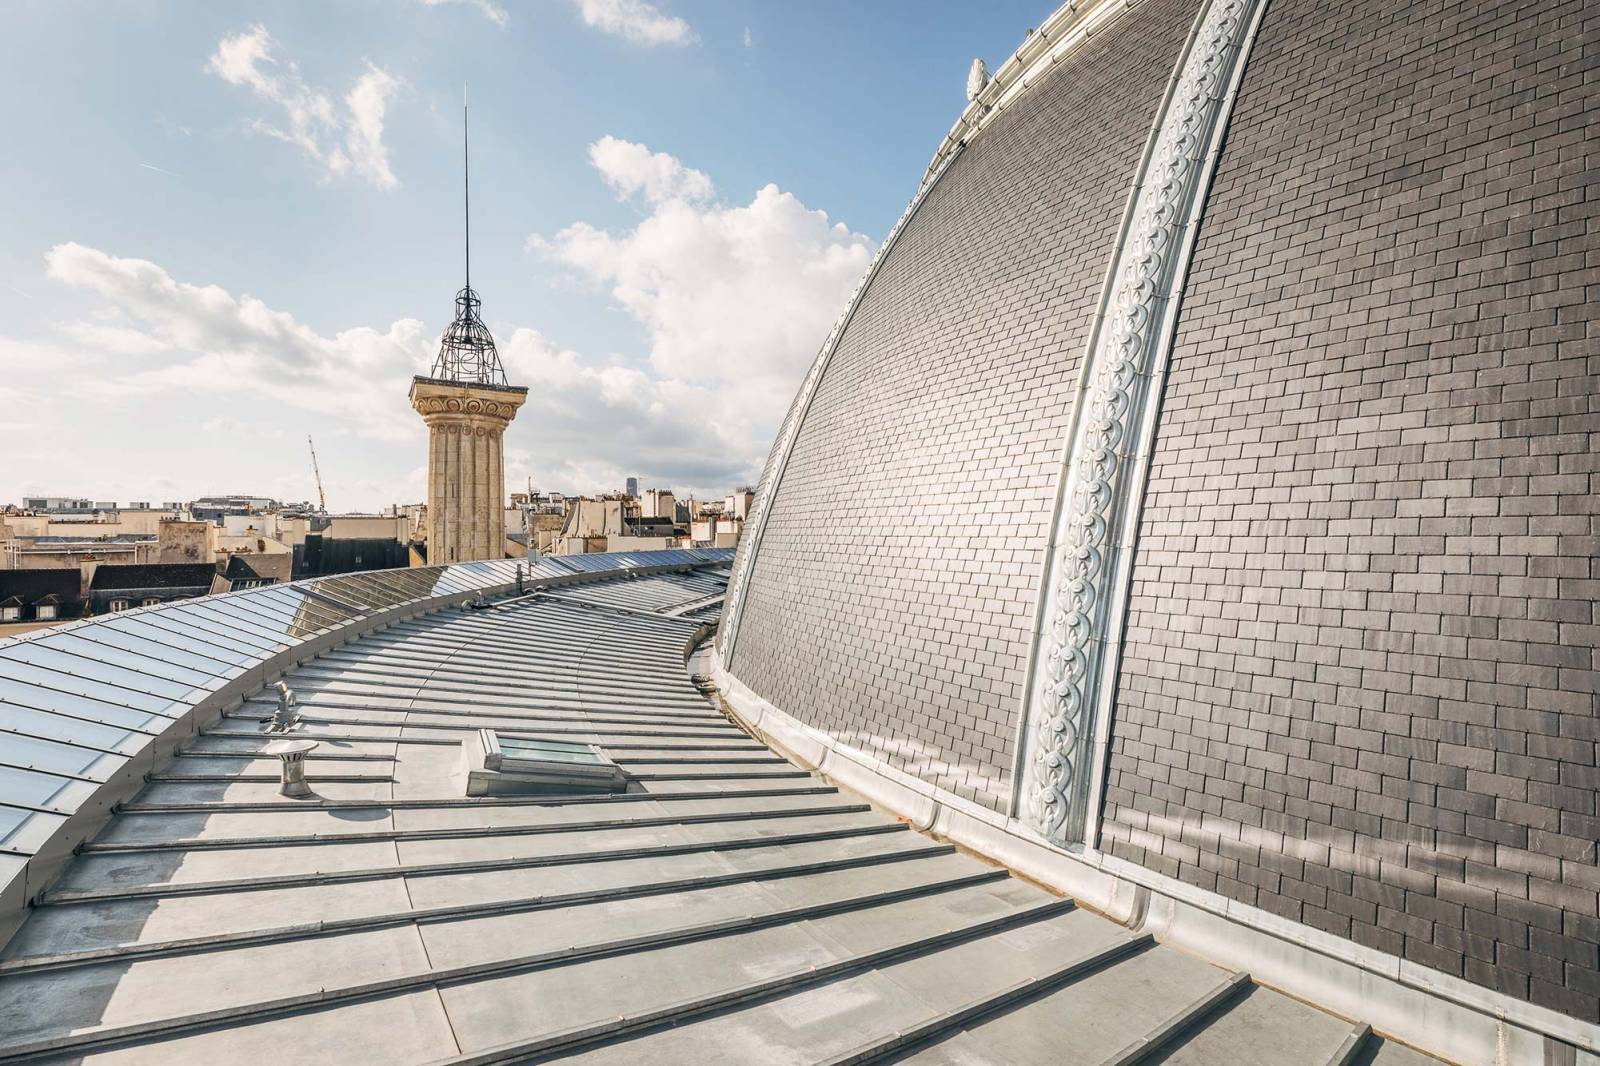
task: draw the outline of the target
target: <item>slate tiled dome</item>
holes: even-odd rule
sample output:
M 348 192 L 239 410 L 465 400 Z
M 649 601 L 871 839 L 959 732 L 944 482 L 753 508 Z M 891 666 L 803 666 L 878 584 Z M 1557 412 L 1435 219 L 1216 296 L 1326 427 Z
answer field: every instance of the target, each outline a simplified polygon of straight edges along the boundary
M 802 387 L 767 463 L 718 645 L 722 676 L 773 721 L 944 808 L 1258 923 L 1285 920 L 1321 945 L 1474 1001 L 1592 1040 L 1600 1012 L 1597 719 L 1600 576 L 1600 19 L 1591 3 L 1144 2 L 1063 7 L 969 106 Z

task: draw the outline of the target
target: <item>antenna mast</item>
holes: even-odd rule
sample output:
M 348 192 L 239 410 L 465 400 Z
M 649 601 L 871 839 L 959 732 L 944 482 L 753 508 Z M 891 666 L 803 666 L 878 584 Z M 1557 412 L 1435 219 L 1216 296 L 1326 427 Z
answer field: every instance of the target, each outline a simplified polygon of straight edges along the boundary
M 468 383 L 505 386 L 507 381 L 493 338 L 481 319 L 481 301 L 470 285 L 470 168 L 467 87 L 463 85 L 463 180 L 464 262 L 465 286 L 457 293 L 455 318 L 442 337 L 440 350 L 430 376 L 435 379 Z

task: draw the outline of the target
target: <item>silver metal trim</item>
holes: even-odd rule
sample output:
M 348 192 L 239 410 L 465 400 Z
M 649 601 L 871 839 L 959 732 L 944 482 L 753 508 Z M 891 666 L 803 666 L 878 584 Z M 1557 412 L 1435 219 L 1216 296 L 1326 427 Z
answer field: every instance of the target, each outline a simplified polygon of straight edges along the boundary
M 1074 414 L 1069 459 L 1061 473 L 1060 502 L 1043 580 L 1043 625 L 1036 633 L 1023 742 L 1025 753 L 1020 789 L 1027 822 L 1061 846 L 1094 841 L 1098 792 L 1103 788 L 1103 755 L 1114 693 L 1132 552 L 1147 467 L 1135 445 L 1149 449 L 1196 224 L 1203 209 L 1216 156 L 1264 0 L 1209 0 L 1182 58 L 1177 88 L 1160 117 L 1155 147 L 1137 181 L 1133 223 L 1115 257 L 1115 279 L 1103 303 L 1110 313 L 1096 336 Z
M 1105 322 L 1108 303 L 1116 276 L 1117 258 L 1114 254 L 1107 262 L 1098 303 L 1080 362 L 1078 378 L 1073 394 L 1075 400 L 1066 435 L 1061 447 L 1059 469 L 1065 471 L 1068 467 L 1082 407 L 1080 400 L 1087 393 L 1093 354 Z M 1012 785 L 1007 810 L 1009 817 L 1018 816 L 1025 757 L 1029 710 L 1040 642 L 1035 638 L 1030 644 L 1017 711 L 1011 774 Z M 1176 91 L 1182 70 L 1182 59 L 1191 50 L 1203 16 L 1196 15 L 1169 78 L 1135 171 L 1136 176 L 1146 173 L 1157 144 L 1162 123 Z M 1045 594 L 1050 572 L 1049 562 L 1056 549 L 1057 526 L 1063 506 L 1066 478 L 1058 476 L 1042 566 L 1036 590 L 1032 633 L 1036 636 L 1043 628 L 1045 616 Z M 1136 182 L 1130 184 L 1114 247 L 1120 249 L 1126 242 L 1134 220 L 1140 185 Z

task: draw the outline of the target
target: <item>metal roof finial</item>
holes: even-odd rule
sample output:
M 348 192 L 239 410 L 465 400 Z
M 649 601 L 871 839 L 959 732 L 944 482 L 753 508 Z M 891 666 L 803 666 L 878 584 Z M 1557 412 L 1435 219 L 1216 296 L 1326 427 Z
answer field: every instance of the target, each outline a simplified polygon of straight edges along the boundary
M 966 93 L 969 101 L 974 101 L 987 85 L 990 79 L 990 74 L 984 61 L 980 58 L 975 58 L 969 71 L 967 80 Z
M 507 379 L 492 336 L 480 318 L 481 300 L 470 284 L 470 165 L 468 127 L 467 88 L 463 86 L 463 126 L 464 288 L 457 293 L 455 318 L 442 337 L 440 350 L 431 374 L 432 378 L 480 384 L 507 385 Z

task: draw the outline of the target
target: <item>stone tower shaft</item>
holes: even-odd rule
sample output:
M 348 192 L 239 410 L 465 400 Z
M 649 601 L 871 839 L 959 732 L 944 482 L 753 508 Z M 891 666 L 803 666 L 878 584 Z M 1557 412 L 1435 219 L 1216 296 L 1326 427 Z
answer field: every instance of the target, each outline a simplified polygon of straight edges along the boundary
M 420 377 L 414 377 L 409 396 L 413 407 L 422 416 L 429 431 L 427 537 L 429 564 L 442 564 L 503 557 L 505 538 L 503 498 L 503 433 L 527 398 L 527 388 Z

